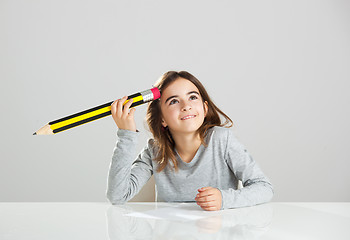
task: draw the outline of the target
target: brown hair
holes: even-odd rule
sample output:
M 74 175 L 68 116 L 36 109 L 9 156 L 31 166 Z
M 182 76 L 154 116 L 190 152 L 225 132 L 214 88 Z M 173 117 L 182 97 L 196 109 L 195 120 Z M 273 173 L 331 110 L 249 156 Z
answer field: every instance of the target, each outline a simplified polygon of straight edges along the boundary
M 209 128 L 217 126 L 233 127 L 233 121 L 213 103 L 204 87 L 198 79 L 191 74 L 185 71 L 175 72 L 177 71 L 168 71 L 153 85 L 158 88 L 161 93 L 172 83 L 179 78 L 183 78 L 188 80 L 194 84 L 198 89 L 204 103 L 206 101 L 208 105 L 208 111 L 201 127 L 197 131 L 199 134 L 202 144 L 206 146 L 204 139 Z M 174 170 L 178 170 L 175 149 L 175 143 L 169 130 L 162 127 L 161 123 L 162 121 L 162 117 L 159 98 L 158 100 L 152 101 L 148 106 L 146 120 L 149 128 L 154 138 L 158 151 L 155 160 L 159 165 L 157 172 L 161 172 L 166 166 L 169 160 L 171 160 L 174 166 Z M 224 123 L 221 122 L 220 115 L 224 117 L 225 121 Z M 232 123 L 228 126 L 225 126 L 229 123 Z

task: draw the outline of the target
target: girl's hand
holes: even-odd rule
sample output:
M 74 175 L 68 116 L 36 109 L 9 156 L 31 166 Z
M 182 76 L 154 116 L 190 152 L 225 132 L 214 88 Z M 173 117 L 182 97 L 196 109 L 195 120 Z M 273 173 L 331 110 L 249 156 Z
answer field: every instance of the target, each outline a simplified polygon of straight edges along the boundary
M 134 117 L 135 108 L 129 109 L 134 99 L 130 99 L 123 107 L 123 103 L 127 100 L 127 96 L 124 97 L 113 102 L 111 106 L 111 110 L 112 116 L 115 122 L 119 129 L 129 130 L 137 132 L 136 131 L 136 126 L 135 122 Z
M 220 190 L 216 188 L 210 187 L 204 187 L 199 189 L 198 190 L 199 193 L 198 193 L 195 199 L 198 205 L 203 209 L 209 211 L 214 211 L 219 210 L 221 209 L 222 201 L 222 196 Z

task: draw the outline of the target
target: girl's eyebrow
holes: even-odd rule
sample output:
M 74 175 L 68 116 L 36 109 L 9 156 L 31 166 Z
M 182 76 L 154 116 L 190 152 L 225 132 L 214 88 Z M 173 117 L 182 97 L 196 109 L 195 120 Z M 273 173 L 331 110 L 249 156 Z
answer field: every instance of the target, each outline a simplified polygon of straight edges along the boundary
M 170 96 L 170 97 L 166 99 L 165 103 L 167 103 L 170 99 L 175 98 L 180 96 L 177 95 L 172 95 L 174 96 Z M 198 95 L 200 94 L 196 91 L 191 91 L 186 94 L 188 95 L 193 94 L 193 93 Z

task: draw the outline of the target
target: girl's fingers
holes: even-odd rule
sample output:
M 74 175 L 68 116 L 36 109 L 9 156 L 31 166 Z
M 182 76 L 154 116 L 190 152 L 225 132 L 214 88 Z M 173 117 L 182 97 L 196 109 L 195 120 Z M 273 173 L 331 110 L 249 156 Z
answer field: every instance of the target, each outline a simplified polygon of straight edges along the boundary
M 205 187 L 197 190 L 199 191 L 197 192 L 200 192 L 196 195 L 200 196 L 204 196 L 211 195 L 215 194 L 215 190 L 217 189 L 210 187 Z
M 203 209 L 209 211 L 220 210 L 221 208 L 221 199 L 222 199 L 220 190 L 216 188 L 210 187 L 205 187 L 198 189 L 198 193 L 195 199 L 198 205 Z
M 134 116 L 134 112 L 137 110 L 134 108 L 132 108 L 129 113 L 129 115 L 132 119 Z
M 123 104 L 127 98 L 125 95 L 124 97 L 118 100 L 117 105 L 117 109 L 116 114 L 117 112 L 118 117 L 121 117 L 123 112 Z
M 125 104 L 124 105 L 124 109 L 123 110 L 124 116 L 127 116 L 129 113 L 129 109 L 133 102 L 133 99 L 131 99 Z
M 216 201 L 214 200 L 211 201 L 199 202 L 196 203 L 202 207 L 206 207 L 215 206 L 216 204 L 215 205 Z
M 213 201 L 215 200 L 215 196 L 213 195 L 206 195 L 208 196 L 197 197 L 194 199 L 198 202 L 204 202 Z
M 214 202 L 204 203 L 201 204 L 197 203 L 202 209 L 209 210 L 218 210 L 217 204 L 215 202 L 214 200 Z
M 220 210 L 216 207 L 212 207 L 214 206 L 210 207 L 207 207 L 201 208 L 207 211 L 215 211 Z
M 200 192 L 202 192 L 210 189 L 213 187 L 203 187 L 197 190 Z
M 213 189 L 208 189 L 204 191 L 200 191 L 199 189 L 199 192 L 196 197 L 196 198 L 200 198 L 213 195 L 215 194 L 215 190 L 214 192 Z
M 135 109 L 134 108 L 130 109 L 131 104 L 132 106 L 133 99 L 131 99 L 125 103 L 127 99 L 126 95 L 125 97 L 124 97 L 113 102 L 111 106 L 111 111 L 113 119 L 119 129 L 123 129 L 128 130 L 135 131 L 137 130 L 135 125 L 134 116 Z
M 112 115 L 115 115 L 117 109 L 116 108 L 117 102 L 118 104 L 119 99 L 117 100 L 115 100 L 111 105 L 111 111 Z

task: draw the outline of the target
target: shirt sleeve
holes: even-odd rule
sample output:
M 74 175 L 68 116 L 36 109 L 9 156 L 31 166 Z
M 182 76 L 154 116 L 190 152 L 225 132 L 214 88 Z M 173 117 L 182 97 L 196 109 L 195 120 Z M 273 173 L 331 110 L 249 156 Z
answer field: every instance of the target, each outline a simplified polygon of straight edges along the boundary
M 231 131 L 228 131 L 226 151 L 225 154 L 225 159 L 229 167 L 238 180 L 242 180 L 243 188 L 236 190 L 231 188 L 227 189 L 220 189 L 222 196 L 222 209 L 231 208 L 246 207 L 268 202 L 273 198 L 273 187 L 269 180 L 264 174 L 257 164 L 250 155 L 242 144 L 240 144 Z
M 118 139 L 114 149 L 108 175 L 107 192 L 107 199 L 113 204 L 122 204 L 128 201 L 137 194 L 150 178 L 153 174 L 152 157 L 150 147 L 153 140 L 149 140 L 148 144 L 135 159 L 137 143 L 139 133 L 127 130 L 118 129 L 117 133 Z

